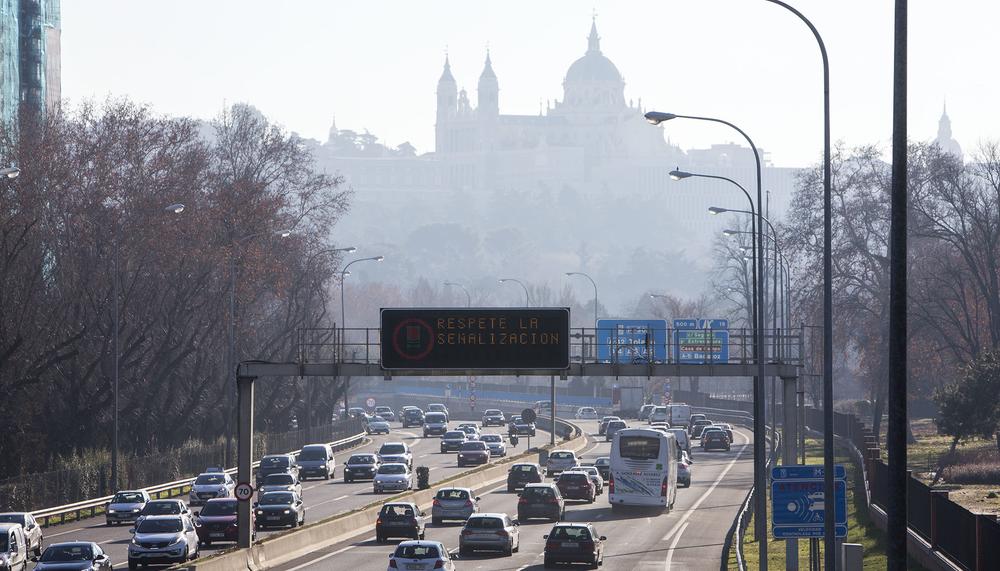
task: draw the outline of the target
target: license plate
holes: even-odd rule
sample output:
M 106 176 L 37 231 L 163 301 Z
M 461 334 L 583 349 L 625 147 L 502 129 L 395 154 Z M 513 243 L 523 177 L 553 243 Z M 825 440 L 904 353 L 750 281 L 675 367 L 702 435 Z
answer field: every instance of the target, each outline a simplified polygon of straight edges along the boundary
M 576 542 L 562 542 L 560 547 L 567 548 L 576 548 L 578 547 L 578 543 Z
M 427 568 L 427 565 L 423 564 L 407 564 L 406 569 L 414 571 L 419 571 L 423 570 Z
M 269 521 L 278 521 L 281 519 L 280 516 L 268 516 L 266 519 Z
M 225 534 L 221 532 L 214 532 L 209 534 L 209 537 L 214 538 L 221 538 L 225 537 Z

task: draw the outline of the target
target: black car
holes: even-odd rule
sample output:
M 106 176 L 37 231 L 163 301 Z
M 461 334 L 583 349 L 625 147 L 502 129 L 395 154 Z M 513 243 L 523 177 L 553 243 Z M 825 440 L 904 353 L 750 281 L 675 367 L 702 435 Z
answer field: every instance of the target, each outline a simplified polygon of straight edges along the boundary
M 565 499 L 584 500 L 590 503 L 594 503 L 596 496 L 596 488 L 589 475 L 585 472 L 563 471 L 558 477 L 556 483 L 559 490 Z
M 348 460 L 344 467 L 344 483 L 350 483 L 359 479 L 365 479 L 370 480 L 374 479 L 376 473 L 381 463 L 377 455 L 373 454 L 354 454 Z
M 543 536 L 546 540 L 544 551 L 544 567 L 549 568 L 558 563 L 588 563 L 593 569 L 603 564 L 604 544 L 607 538 L 599 535 L 590 523 L 559 523 L 554 526 L 550 533 Z
M 565 503 L 559 490 L 554 484 L 548 483 L 527 484 L 520 494 L 518 505 L 518 520 L 522 522 L 534 518 L 543 518 L 555 521 L 561 520 L 565 514 Z
M 543 482 L 541 465 L 530 463 L 519 463 L 511 466 L 507 478 L 507 488 L 508 492 L 513 492 L 518 488 L 523 488 L 526 484 L 539 483 Z
M 729 451 L 731 446 L 729 439 L 725 432 L 722 430 L 712 430 L 704 433 L 700 443 L 703 450 L 708 450 L 717 448 Z
M 293 492 L 273 491 L 262 494 L 255 506 L 256 517 L 255 521 L 257 530 L 275 527 L 292 527 L 304 525 L 305 517 L 305 508 L 300 497 Z
M 610 457 L 600 457 L 594 460 L 594 465 L 598 470 L 604 480 L 607 481 L 609 480 L 610 470 Z
M 534 436 L 536 435 L 536 429 L 535 424 L 524 421 L 520 415 L 514 415 L 508 425 L 508 433 L 515 436 L 516 434 Z
M 405 502 L 393 502 L 384 504 L 378 516 L 376 524 L 376 543 L 382 543 L 391 537 L 397 537 L 418 540 L 425 539 L 425 513 L 420 511 L 416 504 Z
M 464 431 L 458 430 L 451 430 L 444 434 L 440 442 L 440 450 L 442 453 L 461 450 L 461 445 L 468 441 L 468 436 Z
M 483 412 L 482 424 L 483 428 L 492 425 L 503 427 L 506 423 L 506 419 L 502 411 L 498 409 L 488 409 Z
M 42 554 L 34 568 L 41 571 L 62 571 L 68 569 L 79 570 L 112 571 L 113 567 L 111 560 L 98 544 L 91 542 L 76 541 L 72 542 L 56 543 L 48 546 Z
M 403 411 L 401 417 L 402 427 L 407 428 L 413 426 L 422 426 L 424 422 L 424 415 L 423 411 L 417 408 L 411 408 Z

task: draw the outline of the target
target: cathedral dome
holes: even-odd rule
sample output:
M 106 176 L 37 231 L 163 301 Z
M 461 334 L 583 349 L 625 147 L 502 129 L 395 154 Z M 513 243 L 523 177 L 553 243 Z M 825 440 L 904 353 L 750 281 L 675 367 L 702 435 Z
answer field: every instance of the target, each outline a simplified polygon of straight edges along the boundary
M 598 81 L 619 82 L 623 81 L 621 75 L 617 68 L 609 59 L 599 52 L 589 52 L 574 62 L 567 71 L 565 80 L 568 82 L 585 81 Z

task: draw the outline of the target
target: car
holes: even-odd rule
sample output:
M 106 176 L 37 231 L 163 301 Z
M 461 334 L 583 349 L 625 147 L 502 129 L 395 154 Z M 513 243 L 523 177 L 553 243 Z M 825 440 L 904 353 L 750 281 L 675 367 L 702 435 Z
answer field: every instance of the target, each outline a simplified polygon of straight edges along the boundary
M 485 434 L 480 437 L 480 441 L 486 444 L 491 456 L 507 456 L 506 446 L 501 435 L 497 434 Z
M 207 501 L 204 507 L 196 516 L 194 522 L 198 537 L 202 545 L 208 546 L 215 542 L 238 542 L 238 501 L 234 498 L 215 498 Z M 251 530 L 252 534 L 255 527 L 255 514 L 251 509 Z
M 647 423 L 651 424 L 654 422 L 669 422 L 669 409 L 665 406 L 656 406 L 650 413 L 647 419 Z
M 690 427 L 690 436 L 694 438 L 699 438 L 704 428 L 713 424 L 712 421 L 705 419 L 700 419 L 702 420 L 693 421 Z
M 332 447 L 328 444 L 311 444 L 302 447 L 296 459 L 296 463 L 299 470 L 299 479 L 305 481 L 307 477 L 317 476 L 327 480 L 335 478 L 336 472 L 336 461 Z
M 429 412 L 425 414 L 423 428 L 423 436 L 426 437 L 433 435 L 441 436 L 448 432 L 448 418 L 444 413 L 436 412 Z
M 642 421 L 647 420 L 651 413 L 656 407 L 656 405 L 650 404 L 646 404 L 640 408 L 637 416 L 637 420 Z
M 112 571 L 113 567 L 111 559 L 96 542 L 72 541 L 52 544 L 46 548 L 34 567 L 38 571 L 64 571 L 68 569 L 92 571 Z
M 478 550 L 500 551 L 507 556 L 519 551 L 519 522 L 515 519 L 511 519 L 506 513 L 481 513 L 470 516 L 467 520 L 459 536 L 459 554 L 463 556 Z
M 26 551 L 37 556 L 41 556 L 44 537 L 42 527 L 38 524 L 34 517 L 31 513 L 23 512 L 9 512 L 7 513 L 0 513 L 0 524 L 7 523 L 11 523 L 20 524 L 25 537 L 26 545 Z
M 145 490 L 126 490 L 117 492 L 106 507 L 106 525 L 109 526 L 126 522 L 130 523 L 134 523 L 145 506 L 151 499 L 150 495 Z
M 366 431 L 368 435 L 377 434 L 390 434 L 390 427 L 389 422 L 380 416 L 372 416 L 367 419 L 365 426 Z
M 528 422 L 523 419 L 521 415 L 513 415 L 508 425 L 508 433 L 514 435 L 521 435 L 536 436 L 536 427 L 534 422 Z
M 426 514 L 420 510 L 418 506 L 411 502 L 390 502 L 383 504 L 376 521 L 376 543 L 384 543 L 390 538 L 404 538 L 418 540 L 423 540 L 425 536 L 426 520 Z
M 592 407 L 579 407 L 574 415 L 575 419 L 580 420 L 598 420 L 598 414 L 596 410 Z
M 677 466 L 678 466 L 677 479 L 678 486 L 682 486 L 686 488 L 691 487 L 691 479 L 692 471 L 690 458 L 686 452 L 682 452 L 682 458 L 678 461 Z
M 537 413 L 542 414 L 548 414 L 551 410 L 551 404 L 552 404 L 550 400 L 540 400 L 534 402 L 533 408 Z
M 429 403 L 428 406 L 428 412 L 439 412 L 445 414 L 446 419 L 450 419 L 450 415 L 448 409 L 444 404 L 438 403 Z
M 599 472 L 603 479 L 606 481 L 609 479 L 610 471 L 610 457 L 597 457 L 594 462 L 594 466 Z
M 604 490 L 604 479 L 597 467 L 590 465 L 578 465 L 571 470 L 576 471 L 582 471 L 587 473 L 595 487 L 595 491 L 597 495 L 601 495 Z
M 591 523 L 557 523 L 549 533 L 543 536 L 546 541 L 544 549 L 544 568 L 550 568 L 559 563 L 588 563 L 593 569 L 603 565 L 605 536 L 599 536 Z
M 617 416 L 609 416 L 611 415 L 602 417 L 599 424 L 598 435 L 604 435 L 606 430 L 607 425 L 610 421 L 615 420 L 622 420 Z
M 29 559 L 27 545 L 27 541 L 23 529 L 19 523 L 2 523 L 0 526 L 0 567 L 5 571 L 27 571 L 27 563 Z
M 596 498 L 596 488 L 590 477 L 586 472 L 571 470 L 562 471 L 556 480 L 556 484 L 565 500 L 584 500 L 592 504 Z
M 575 452 L 570 450 L 553 450 L 548 456 L 546 467 L 546 475 L 550 477 L 564 470 L 567 470 L 579 464 L 579 462 Z
M 457 465 L 461 467 L 471 464 L 476 465 L 489 463 L 491 453 L 485 442 L 477 440 L 463 443 L 457 455 Z
M 298 493 L 290 491 L 269 491 L 261 494 L 254 506 L 256 529 L 261 529 L 277 527 L 294 527 L 304 525 L 306 511 L 302 498 Z
M 413 489 L 413 481 L 412 474 L 407 464 L 403 463 L 383 463 L 379 468 L 373 480 L 373 492 L 377 494 L 389 491 L 407 491 Z
M 658 421 L 649 424 L 649 428 L 658 428 L 668 430 L 672 427 L 669 422 L 664 422 Z
M 734 441 L 734 436 L 733 429 L 731 425 L 727 423 L 717 423 L 712 426 L 717 426 L 722 428 L 726 432 L 731 444 Z
M 235 488 L 236 483 L 230 475 L 220 470 L 219 471 L 207 472 L 198 475 L 192 483 L 188 498 L 188 504 L 191 506 L 202 506 L 207 500 L 219 497 L 231 497 Z
M 611 442 L 613 439 L 614 434 L 620 430 L 624 429 L 628 427 L 625 421 L 619 420 L 614 420 L 608 423 L 605 433 L 606 441 Z
M 302 486 L 300 481 L 293 475 L 286 472 L 281 474 L 271 474 L 257 481 L 257 489 L 260 493 L 264 493 L 274 491 L 286 491 L 293 492 L 300 496 L 302 495 Z
M 412 454 L 408 445 L 402 442 L 384 442 L 379 449 L 378 455 L 382 463 L 404 463 L 408 468 L 412 468 L 413 461 Z
M 678 446 L 681 450 L 686 451 L 690 457 L 691 453 L 691 439 L 686 429 L 681 428 L 672 428 L 668 431 L 674 435 Z
M 374 454 L 355 454 L 350 456 L 344 467 L 344 483 L 351 483 L 359 479 L 374 479 L 379 467 L 381 466 L 381 462 L 378 456 Z
M 506 423 L 506 419 L 503 412 L 499 409 L 486 409 L 484 412 L 481 424 L 483 428 L 493 425 L 503 427 Z
M 707 426 L 703 429 L 701 436 L 701 440 L 704 440 L 707 434 L 713 432 L 721 432 L 726 435 L 726 439 L 729 440 L 729 436 L 722 427 L 715 425 Z
M 193 518 L 193 514 L 188 507 L 182 500 L 174 499 L 159 499 L 148 502 L 139 515 L 136 521 L 137 526 L 145 517 L 153 515 L 179 515 L 188 518 Z
M 366 410 L 362 407 L 350 407 L 347 411 L 348 416 L 352 418 L 363 418 L 367 414 Z
M 132 530 L 133 536 L 128 548 L 128 566 L 131 571 L 149 564 L 179 564 L 198 557 L 200 553 L 198 535 L 192 521 L 188 518 L 178 515 L 149 515 Z
M 458 451 L 465 442 L 469 441 L 468 435 L 465 431 L 457 430 L 453 430 L 445 433 L 442 437 L 440 443 L 440 451 L 443 453 L 454 451 Z
M 701 439 L 701 447 L 703 450 L 722 449 L 729 451 L 731 447 L 730 441 L 723 430 L 711 430 L 704 433 Z
M 286 473 L 292 474 L 297 478 L 299 474 L 299 469 L 296 461 L 293 455 L 289 454 L 270 454 L 262 457 L 259 464 L 256 477 L 259 480 L 271 474 Z
M 479 427 L 474 423 L 462 423 L 458 425 L 457 429 L 465 432 L 470 435 L 478 437 L 481 433 Z
M 434 541 L 418 540 L 414 541 L 406 541 L 399 543 L 389 559 L 387 570 L 391 571 L 425 569 L 430 569 L 446 571 L 455 571 L 455 565 L 448 551 L 441 542 Z
M 391 407 L 387 406 L 376 406 L 374 410 L 374 414 L 381 417 L 387 421 L 391 422 L 396 420 L 396 416 Z
M 432 521 L 434 525 L 439 525 L 445 520 L 465 520 L 471 515 L 478 512 L 480 497 L 476 496 L 470 488 L 446 487 L 438 490 L 434 497 L 432 505 Z
M 690 415 L 689 420 L 689 426 L 698 420 L 707 420 L 707 415 L 702 413 L 695 413 Z
M 508 472 L 507 481 L 507 492 L 513 492 L 518 488 L 522 488 L 526 485 L 532 483 L 540 483 L 543 481 L 542 474 L 542 470 L 539 464 L 533 463 L 516 463 L 511 466 Z
M 422 426 L 424 422 L 424 412 L 420 409 L 415 407 L 402 410 L 401 419 L 402 427 L 407 428 L 413 426 Z
M 565 502 L 557 486 L 551 483 L 534 483 L 526 485 L 519 495 L 517 518 L 521 522 L 536 518 L 544 518 L 553 521 L 560 521 L 565 516 Z

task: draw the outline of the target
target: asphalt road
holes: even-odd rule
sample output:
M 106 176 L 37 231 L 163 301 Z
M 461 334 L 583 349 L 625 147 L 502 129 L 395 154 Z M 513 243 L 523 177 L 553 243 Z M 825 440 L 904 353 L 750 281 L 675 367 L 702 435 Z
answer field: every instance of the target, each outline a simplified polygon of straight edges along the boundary
M 371 444 L 348 451 L 337 453 L 337 469 L 336 478 L 330 481 L 310 480 L 303 482 L 303 497 L 306 508 L 306 522 L 315 521 L 365 505 L 387 495 L 374 495 L 370 481 L 361 481 L 348 484 L 343 482 L 342 465 L 352 453 L 375 452 L 382 443 L 388 441 L 402 441 L 410 445 L 414 456 L 414 466 L 429 466 L 432 484 L 473 468 L 457 468 L 455 452 L 444 454 L 440 453 L 440 439 L 436 437 L 423 438 L 421 427 L 400 428 L 399 422 L 393 422 L 391 434 L 372 436 Z M 80 540 L 97 542 L 110 556 L 115 568 L 127 567 L 127 548 L 132 536 L 128 533 L 129 525 L 106 527 L 102 516 L 46 529 L 44 545 L 64 541 Z M 539 429 L 536 438 L 531 439 L 533 445 L 549 442 L 549 434 Z M 233 545 L 224 543 L 202 548 L 202 554 L 208 554 L 220 549 L 227 549 Z M 517 447 L 507 449 L 509 454 L 516 455 L 526 450 L 526 438 L 521 438 Z M 500 427 L 491 427 L 483 433 L 502 433 Z M 260 531 L 257 537 L 271 533 L 276 531 Z M 456 426 L 462 421 L 452 421 L 451 425 Z
M 606 493 L 593 504 L 567 502 L 566 521 L 592 522 L 599 534 L 607 536 L 604 570 L 718 570 L 723 540 L 753 480 L 751 434 L 737 429 L 736 441 L 730 452 L 714 451 L 705 453 L 695 448 L 692 487 L 679 490 L 674 509 L 670 512 L 611 512 Z M 362 570 L 384 570 L 396 542 L 383 546 L 375 543 L 372 531 L 343 542 L 314 552 L 276 568 L 283 571 L 343 569 Z M 551 523 L 533 520 L 520 526 L 520 551 L 511 557 L 478 555 L 456 559 L 457 569 L 509 570 L 542 569 L 544 541 L 543 537 L 552 527 Z M 481 511 L 516 514 L 516 495 L 507 493 L 503 483 L 482 494 Z M 453 553 L 457 551 L 460 524 L 427 525 L 426 539 L 441 541 Z M 585 463 L 610 453 L 610 444 L 601 439 L 590 442 L 582 454 Z M 591 435 L 597 434 L 596 421 L 577 421 Z

